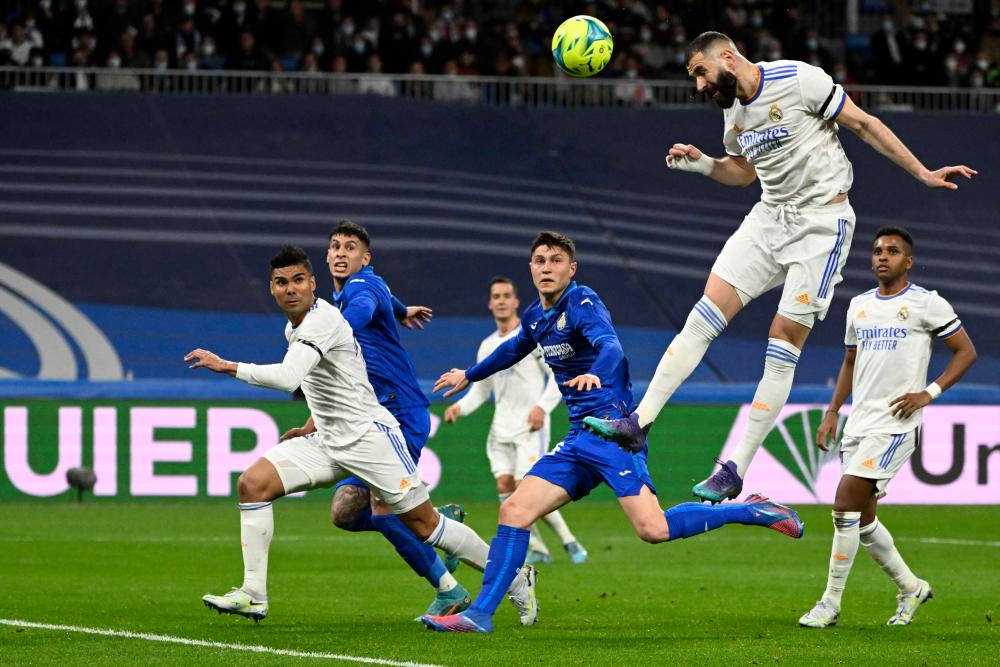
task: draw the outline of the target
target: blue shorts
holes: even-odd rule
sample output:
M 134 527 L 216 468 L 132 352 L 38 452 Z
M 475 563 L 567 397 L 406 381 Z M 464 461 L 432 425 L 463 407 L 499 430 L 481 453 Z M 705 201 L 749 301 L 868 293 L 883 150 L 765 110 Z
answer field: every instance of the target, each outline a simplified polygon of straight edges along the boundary
M 408 451 L 414 462 L 419 461 L 421 451 L 430 434 L 430 414 L 428 408 L 423 406 L 415 406 L 411 407 L 388 408 L 400 425 L 400 429 L 404 435 Z M 358 477 L 350 476 L 337 483 L 335 488 L 347 485 L 352 485 L 367 488 L 366 484 Z
M 564 440 L 555 446 L 552 451 L 540 458 L 526 474 L 536 476 L 565 489 L 574 501 L 587 495 L 602 482 L 609 485 L 618 498 L 639 495 L 643 486 L 647 486 L 655 494 L 655 488 L 647 471 L 647 448 L 637 454 L 626 452 L 613 443 L 608 442 L 584 430 L 580 424 L 572 424 Z

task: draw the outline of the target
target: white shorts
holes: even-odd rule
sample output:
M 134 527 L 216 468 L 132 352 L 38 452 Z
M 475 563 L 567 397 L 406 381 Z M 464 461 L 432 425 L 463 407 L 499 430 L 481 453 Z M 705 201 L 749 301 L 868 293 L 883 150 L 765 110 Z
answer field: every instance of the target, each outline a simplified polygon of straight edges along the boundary
M 511 475 L 516 480 L 521 480 L 528 471 L 547 451 L 550 439 L 550 427 L 547 419 L 545 425 L 539 430 L 527 433 L 515 440 L 503 440 L 490 436 L 487 441 L 487 453 L 492 473 L 496 479 L 504 475 Z
M 265 453 L 264 457 L 275 466 L 287 494 L 310 489 L 330 487 L 340 480 L 351 475 L 361 478 L 378 498 L 390 506 L 395 514 L 407 512 L 430 498 L 415 464 L 407 451 L 405 440 L 398 427 L 391 428 L 378 423 L 373 424 L 358 440 L 348 444 L 335 446 L 325 443 L 318 433 L 290 439 L 280 443 Z
M 784 285 L 778 311 L 791 319 L 810 326 L 814 317 L 821 320 L 825 317 L 833 296 L 835 286 L 842 281 L 841 271 L 845 265 L 853 236 L 855 216 L 848 199 L 838 204 L 800 209 L 792 206 L 772 207 L 760 202 L 753 207 L 734 234 L 728 238 L 711 271 L 753 299 L 780 285 Z
M 910 458 L 915 448 L 917 430 L 905 433 L 870 435 L 858 438 L 846 435 L 842 437 L 840 454 L 841 460 L 841 474 L 874 480 L 876 484 L 878 498 L 885 497 L 887 484 Z

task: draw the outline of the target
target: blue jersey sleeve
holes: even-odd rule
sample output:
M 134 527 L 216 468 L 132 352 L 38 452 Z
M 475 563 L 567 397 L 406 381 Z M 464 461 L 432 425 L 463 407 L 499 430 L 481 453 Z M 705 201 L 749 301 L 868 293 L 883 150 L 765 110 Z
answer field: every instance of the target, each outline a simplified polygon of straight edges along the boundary
M 606 307 L 596 294 L 592 293 L 585 297 L 573 311 L 573 318 L 577 324 L 578 328 L 598 354 L 588 372 L 606 381 L 624 358 L 624 353 L 612 323 L 610 314 Z
M 373 318 L 378 306 L 378 300 L 376 296 L 372 291 L 365 289 L 356 289 L 350 296 L 349 302 L 347 306 L 342 312 L 343 317 L 347 320 L 353 331 L 357 332 L 367 327 Z
M 500 371 L 510 367 L 531 353 L 537 347 L 537 343 L 525 333 L 523 327 L 515 337 L 507 340 L 498 347 L 487 357 L 467 370 L 466 377 L 470 382 L 476 382 L 486 378 Z
M 393 314 L 396 320 L 400 320 L 406 317 L 407 313 L 407 308 L 395 295 L 391 295 Z

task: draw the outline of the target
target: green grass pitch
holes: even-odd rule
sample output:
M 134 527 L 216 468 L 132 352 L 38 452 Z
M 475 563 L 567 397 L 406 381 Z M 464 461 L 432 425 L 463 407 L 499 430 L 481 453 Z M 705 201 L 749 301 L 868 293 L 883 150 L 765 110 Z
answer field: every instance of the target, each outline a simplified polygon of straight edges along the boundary
M 276 536 L 270 552 L 270 616 L 258 625 L 240 617 L 220 616 L 201 605 L 200 595 L 224 592 L 242 580 L 237 511 L 231 501 L 199 500 L 72 504 L 66 501 L 5 501 L 0 539 L 0 619 L 143 632 L 200 640 L 439 665 L 611 665 L 896 664 L 919 665 L 996 664 L 1000 657 L 1000 593 L 996 565 L 1000 556 L 1000 507 L 885 507 L 880 514 L 914 571 L 931 582 L 936 595 L 906 628 L 884 626 L 895 607 L 895 588 L 861 549 L 848 583 L 840 625 L 821 631 L 798 628 L 796 619 L 816 601 L 824 588 L 832 529 L 827 507 L 803 507 L 807 535 L 799 542 L 760 528 L 730 526 L 698 538 L 651 546 L 637 540 L 614 502 L 596 499 L 569 506 L 564 515 L 591 553 L 588 563 L 573 567 L 557 552 L 556 563 L 539 568 L 540 618 L 535 628 L 521 628 L 510 605 L 501 606 L 492 636 L 446 635 L 429 632 L 413 621 L 431 599 L 427 585 L 402 566 L 389 546 L 376 534 L 346 534 L 329 526 L 325 496 L 276 502 Z M 4 665 L 131 664 L 354 664 L 341 661 L 237 652 L 230 648 L 194 646 L 0 625 L 0 660 Z M 495 502 L 470 504 L 469 523 L 488 539 L 495 533 Z M 462 565 L 456 576 L 471 590 L 478 590 L 479 574 Z M 553 535 L 542 528 L 549 545 L 557 546 Z

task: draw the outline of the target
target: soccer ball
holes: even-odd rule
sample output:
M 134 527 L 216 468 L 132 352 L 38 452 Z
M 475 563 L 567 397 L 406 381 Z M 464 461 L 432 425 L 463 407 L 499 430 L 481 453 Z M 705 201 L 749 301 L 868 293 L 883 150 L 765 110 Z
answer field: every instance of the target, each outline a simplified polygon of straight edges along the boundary
M 554 59 L 559 68 L 571 76 L 580 77 L 589 77 L 601 72 L 610 61 L 613 50 L 613 38 L 605 24 L 596 18 L 585 15 L 579 15 L 566 20 L 557 28 L 552 40 L 552 51 Z

